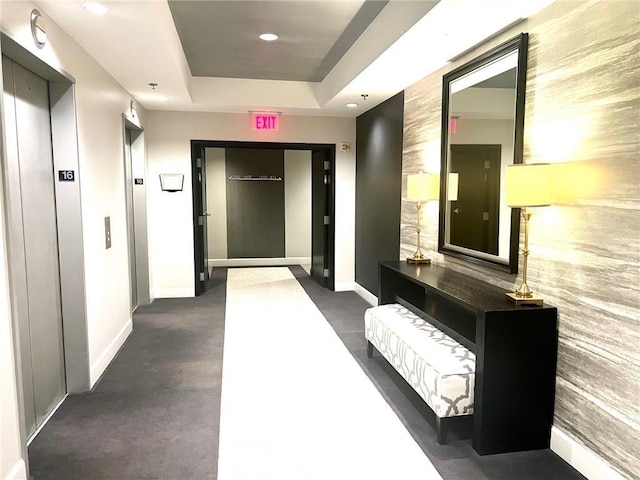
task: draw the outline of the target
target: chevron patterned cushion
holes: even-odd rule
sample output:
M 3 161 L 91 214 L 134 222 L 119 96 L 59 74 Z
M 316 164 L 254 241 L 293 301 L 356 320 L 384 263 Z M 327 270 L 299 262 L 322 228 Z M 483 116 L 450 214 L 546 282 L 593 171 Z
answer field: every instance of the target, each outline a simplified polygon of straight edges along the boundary
M 365 313 L 365 337 L 416 391 L 439 417 L 447 417 L 472 414 L 474 401 L 475 355 L 462 345 L 423 319 L 399 304 L 390 304 L 369 308 Z

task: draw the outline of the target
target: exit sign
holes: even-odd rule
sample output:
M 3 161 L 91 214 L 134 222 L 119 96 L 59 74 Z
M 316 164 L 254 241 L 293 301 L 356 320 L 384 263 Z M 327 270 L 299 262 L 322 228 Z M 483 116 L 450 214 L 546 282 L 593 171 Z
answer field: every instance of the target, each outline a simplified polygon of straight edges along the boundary
M 252 124 L 254 130 L 279 130 L 279 116 L 272 114 L 252 114 Z

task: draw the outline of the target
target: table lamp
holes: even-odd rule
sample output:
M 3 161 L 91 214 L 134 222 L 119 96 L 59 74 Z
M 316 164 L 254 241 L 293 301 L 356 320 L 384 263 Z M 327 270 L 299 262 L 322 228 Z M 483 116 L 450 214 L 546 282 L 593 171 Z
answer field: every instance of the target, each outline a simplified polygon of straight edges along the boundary
M 529 224 L 531 213 L 528 208 L 546 206 L 551 204 L 552 197 L 551 166 L 547 164 L 516 164 L 506 166 L 506 205 L 513 208 L 521 208 L 521 215 L 524 220 L 524 247 L 522 251 L 523 257 L 523 278 L 521 286 L 514 292 L 505 293 L 510 300 L 519 305 L 543 305 L 543 299 L 532 292 L 527 284 L 527 270 L 529 251 L 528 245 L 529 229 Z
M 423 204 L 428 201 L 438 199 L 439 191 L 439 175 L 420 172 L 421 173 L 408 175 L 407 180 L 407 200 L 417 201 L 416 207 L 417 209 L 417 224 L 416 228 L 417 234 L 417 247 L 416 251 L 412 257 L 407 258 L 407 263 L 418 264 L 430 264 L 430 259 L 426 258 L 422 252 L 420 244 L 421 224 L 421 212 Z

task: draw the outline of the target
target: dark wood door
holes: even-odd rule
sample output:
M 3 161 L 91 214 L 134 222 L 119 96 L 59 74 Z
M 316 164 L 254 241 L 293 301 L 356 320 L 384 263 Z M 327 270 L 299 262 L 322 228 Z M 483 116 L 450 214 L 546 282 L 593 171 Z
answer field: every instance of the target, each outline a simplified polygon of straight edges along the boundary
M 450 240 L 451 244 L 496 255 L 498 254 L 499 210 L 501 145 L 451 145 L 451 172 L 459 173 L 458 200 L 452 203 L 451 210 L 451 231 Z
M 328 226 L 324 218 L 330 223 L 327 188 L 329 179 L 327 156 L 326 151 L 312 151 L 312 252 L 311 275 L 322 287 L 327 287 L 328 283 Z
M 192 149 L 192 177 L 193 199 L 194 249 L 195 279 L 195 294 L 199 295 L 204 292 L 209 278 L 208 261 L 207 228 L 207 214 L 206 210 L 207 206 L 206 193 L 206 164 L 204 148 Z
M 284 149 L 226 148 L 226 176 L 227 234 L 228 258 L 285 258 L 285 202 Z
M 200 170 L 201 196 L 202 233 L 203 239 L 203 264 L 204 280 L 205 288 L 210 276 L 210 271 L 208 261 L 208 220 L 209 214 L 207 210 L 207 195 L 206 180 L 207 176 L 206 171 L 206 154 L 205 150 L 202 150 L 202 158 Z

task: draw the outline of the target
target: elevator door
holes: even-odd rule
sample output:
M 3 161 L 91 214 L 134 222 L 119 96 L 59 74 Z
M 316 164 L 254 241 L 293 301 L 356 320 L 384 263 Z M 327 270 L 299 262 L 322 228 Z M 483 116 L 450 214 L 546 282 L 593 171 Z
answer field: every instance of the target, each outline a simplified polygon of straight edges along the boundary
M 127 227 L 128 239 L 129 261 L 130 287 L 130 307 L 132 314 L 138 306 L 137 281 L 137 271 L 135 227 L 133 192 L 132 157 L 131 147 L 132 143 L 131 129 L 125 128 L 125 194 L 127 213 Z
M 21 271 L 20 282 L 12 282 L 14 301 L 26 308 L 17 308 L 17 317 L 26 429 L 30 437 L 66 393 L 58 250 L 48 85 L 47 81 L 3 56 L 5 122 L 8 127 L 7 142 L 7 169 L 10 178 L 17 180 L 8 190 L 10 218 L 9 246 L 13 272 Z

